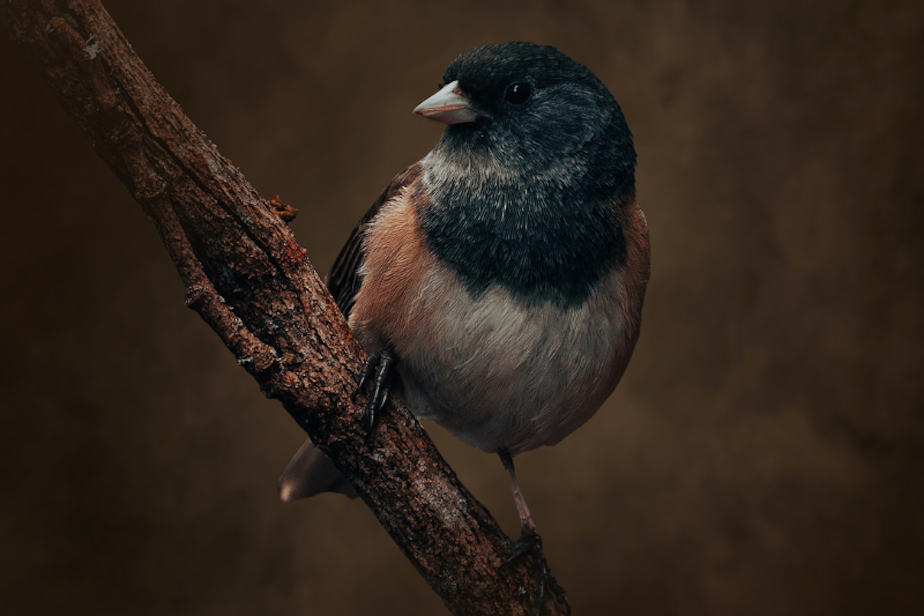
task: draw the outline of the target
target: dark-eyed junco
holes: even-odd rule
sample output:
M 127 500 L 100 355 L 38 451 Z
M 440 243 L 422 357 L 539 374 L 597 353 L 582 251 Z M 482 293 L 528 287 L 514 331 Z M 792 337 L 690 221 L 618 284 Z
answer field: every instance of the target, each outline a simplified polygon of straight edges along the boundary
M 439 91 L 415 108 L 414 113 L 448 125 L 439 143 L 425 158 L 397 175 L 357 226 L 327 276 L 327 286 L 371 358 L 362 380 L 370 386 L 369 424 L 392 390 L 418 416 L 435 420 L 464 441 L 487 452 L 499 454 L 507 469 L 525 534 L 536 530 L 513 474 L 512 456 L 541 446 L 554 445 L 589 419 L 614 389 L 625 370 L 639 334 L 642 306 L 649 274 L 649 244 L 646 220 L 636 201 L 634 181 L 635 153 L 631 135 L 617 101 L 589 69 L 551 47 L 514 42 L 480 47 L 458 57 L 447 67 Z M 329 490 L 356 494 L 327 458 L 307 440 L 286 468 L 279 482 L 281 500 L 287 501 Z

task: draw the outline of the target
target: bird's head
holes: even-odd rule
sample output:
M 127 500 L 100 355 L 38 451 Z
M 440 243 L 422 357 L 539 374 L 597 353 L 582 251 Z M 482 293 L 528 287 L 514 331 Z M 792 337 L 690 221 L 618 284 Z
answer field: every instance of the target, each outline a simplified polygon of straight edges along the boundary
M 590 175 L 595 181 L 618 181 L 622 189 L 633 190 L 635 157 L 631 136 L 619 106 L 605 86 L 588 68 L 551 47 L 521 42 L 481 46 L 459 56 L 446 68 L 439 91 L 421 103 L 413 112 L 448 125 L 438 149 L 450 156 L 471 158 L 476 166 L 489 166 L 533 176 L 537 174 L 568 177 Z

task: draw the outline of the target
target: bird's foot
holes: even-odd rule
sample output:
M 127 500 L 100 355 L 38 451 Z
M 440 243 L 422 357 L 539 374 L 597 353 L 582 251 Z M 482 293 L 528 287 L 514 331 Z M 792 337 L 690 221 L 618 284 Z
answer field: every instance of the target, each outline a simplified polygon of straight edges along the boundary
M 364 386 L 369 382 L 371 390 L 364 412 L 363 421 L 367 428 L 366 440 L 368 440 L 374 428 L 377 414 L 384 408 L 392 388 L 392 369 L 397 361 L 397 355 L 391 346 L 387 346 L 379 351 L 368 356 L 364 364 L 357 386 L 357 393 L 363 390 Z
M 542 539 L 536 530 L 524 528 L 519 538 L 515 541 L 513 550 L 503 566 L 507 566 L 521 558 L 528 558 L 530 564 L 537 574 L 538 582 L 534 601 L 530 611 L 530 616 L 541 616 L 546 590 L 551 591 L 554 595 L 555 601 L 564 608 L 566 614 L 570 614 L 570 606 L 564 589 L 557 583 L 556 579 L 552 576 L 542 549 Z

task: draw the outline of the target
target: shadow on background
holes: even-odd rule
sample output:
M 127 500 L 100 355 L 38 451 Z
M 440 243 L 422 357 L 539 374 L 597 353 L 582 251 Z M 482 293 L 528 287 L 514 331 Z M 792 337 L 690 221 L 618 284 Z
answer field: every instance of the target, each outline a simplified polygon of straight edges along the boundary
M 106 4 L 140 55 L 189 114 L 267 197 L 278 194 L 302 210 L 292 227 L 320 270 L 326 269 L 354 224 L 394 173 L 427 153 L 441 130 L 409 112 L 434 89 L 450 59 L 478 44 L 518 39 L 551 44 L 589 65 L 621 101 L 639 149 L 638 193 L 652 229 L 653 271 L 641 342 L 622 385 L 598 416 L 560 445 L 521 456 L 519 472 L 556 574 L 569 593 L 576 614 L 908 614 L 924 607 L 924 469 L 922 272 L 924 4 L 900 1 L 887 8 L 854 2 L 710 3 L 407 3 L 394 7 L 354 3 L 110 0 Z M 0 595 L 9 614 L 438 614 L 444 609 L 361 504 L 332 495 L 284 507 L 275 500 L 275 478 L 303 436 L 275 401 L 267 401 L 206 326 L 184 306 L 181 284 L 149 221 L 91 150 L 6 35 L 0 37 L 0 110 L 2 122 L 1 335 Z M 513 535 L 518 526 L 500 463 L 434 430 L 438 443 L 465 482 Z

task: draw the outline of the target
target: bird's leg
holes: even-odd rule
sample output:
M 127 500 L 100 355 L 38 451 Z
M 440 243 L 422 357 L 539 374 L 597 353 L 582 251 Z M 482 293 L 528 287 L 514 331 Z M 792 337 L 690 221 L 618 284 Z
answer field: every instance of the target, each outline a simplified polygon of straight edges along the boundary
M 570 614 L 570 607 L 565 593 L 551 574 L 542 549 L 542 541 L 517 481 L 512 457 L 506 448 L 502 448 L 497 452 L 504 466 L 509 472 L 511 489 L 520 519 L 522 528 L 520 537 L 515 541 L 513 551 L 504 564 L 507 565 L 521 557 L 528 556 L 531 562 L 538 570 L 539 581 L 534 602 L 530 612 L 530 616 L 540 616 L 545 593 L 547 585 L 555 593 L 556 601 L 566 607 L 566 613 Z
M 373 431 L 377 413 L 383 409 L 388 399 L 392 386 L 392 370 L 398 359 L 396 352 L 391 346 L 386 346 L 377 352 L 369 355 L 364 364 L 357 386 L 357 393 L 363 389 L 367 382 L 371 383 L 372 389 L 364 413 L 364 421 L 367 427 L 367 440 Z
M 519 486 L 515 474 L 515 470 L 512 457 L 507 449 L 503 448 L 497 452 L 504 466 L 508 471 L 510 479 L 510 485 L 522 526 L 522 534 L 537 534 L 535 525 L 532 519 L 530 511 Z

